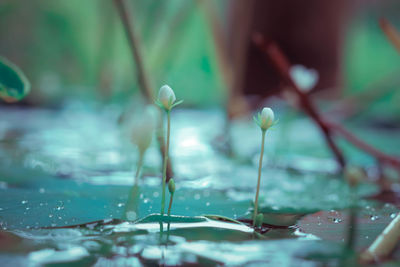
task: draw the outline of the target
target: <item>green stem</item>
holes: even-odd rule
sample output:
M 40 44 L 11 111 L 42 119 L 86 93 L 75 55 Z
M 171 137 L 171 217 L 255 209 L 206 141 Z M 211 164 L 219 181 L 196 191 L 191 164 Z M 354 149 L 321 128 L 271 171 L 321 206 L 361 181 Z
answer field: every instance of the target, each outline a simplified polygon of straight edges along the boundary
M 171 210 L 173 199 L 174 194 L 172 193 L 170 196 L 170 200 L 168 210 L 168 216 L 170 216 Z M 168 244 L 169 239 L 170 223 L 170 219 L 167 226 L 167 239 L 166 244 Z
M 255 225 L 255 219 L 258 213 L 258 202 L 260 185 L 261 177 L 261 173 L 263 157 L 264 150 L 265 136 L 266 130 L 262 130 L 262 137 L 261 148 L 261 152 L 259 160 L 258 178 L 257 185 L 256 194 L 254 204 L 253 224 L 254 227 Z
M 144 157 L 144 152 L 140 151 L 137 165 L 137 169 L 135 175 L 135 179 L 134 184 L 130 190 L 129 193 L 127 202 L 125 206 L 125 210 L 124 214 L 123 219 L 128 219 L 127 214 L 130 211 L 134 211 L 138 216 L 139 192 L 139 187 L 138 185 L 140 177 L 140 173 L 142 168 Z
M 352 196 L 351 197 L 351 203 L 349 219 L 348 225 L 347 238 L 346 247 L 347 251 L 354 251 L 355 236 L 357 228 L 357 223 L 356 218 L 357 220 L 357 210 L 355 193 L 351 191 Z M 351 190 L 356 190 L 353 188 L 351 188 Z
M 138 162 L 137 165 L 137 169 L 135 175 L 135 180 L 134 184 L 137 185 L 140 177 L 140 173 L 142 168 L 144 157 L 144 152 L 140 151 L 139 156 Z
M 170 111 L 166 111 L 167 113 L 167 128 L 166 145 L 164 153 L 163 171 L 162 190 L 162 194 L 161 211 L 161 215 L 164 215 L 165 207 L 165 197 L 166 181 L 167 177 L 166 173 L 167 171 L 168 153 L 169 149 L 170 131 Z
M 174 194 L 171 194 L 170 196 L 170 200 L 168 209 L 168 213 L 167 213 L 169 217 L 170 215 L 172 205 L 173 199 Z

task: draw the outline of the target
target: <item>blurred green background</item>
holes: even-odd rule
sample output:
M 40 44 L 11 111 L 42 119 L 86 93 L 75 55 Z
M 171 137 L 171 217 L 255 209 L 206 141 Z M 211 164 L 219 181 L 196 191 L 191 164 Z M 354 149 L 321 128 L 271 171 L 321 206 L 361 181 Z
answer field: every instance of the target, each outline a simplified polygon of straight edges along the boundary
M 73 98 L 86 99 L 97 99 L 103 101 L 125 101 L 138 92 L 134 65 L 124 30 L 111 0 L 28 0 L 0 0 L 0 54 L 19 65 L 24 71 L 32 83 L 32 91 L 25 102 L 40 105 L 56 105 L 67 99 Z M 222 104 L 224 97 L 224 86 L 219 72 L 214 44 L 209 22 L 198 1 L 178 0 L 161 1 L 157 0 L 133 0 L 128 2 L 134 21 L 134 27 L 140 40 L 145 63 L 154 89 L 164 84 L 172 85 L 179 99 L 185 99 L 185 105 L 208 107 Z M 399 10 L 400 5 L 398 1 L 364 1 L 352 11 L 352 21 L 346 28 L 344 60 L 345 93 L 350 94 L 364 90 L 371 84 L 400 69 L 400 57 L 380 29 L 378 23 L 379 17 L 385 16 L 400 30 Z M 399 105 L 400 95 L 395 87 L 391 92 L 376 101 L 378 108 L 399 114 Z M 226 21 L 227 5 L 228 1 L 211 1 L 222 21 Z

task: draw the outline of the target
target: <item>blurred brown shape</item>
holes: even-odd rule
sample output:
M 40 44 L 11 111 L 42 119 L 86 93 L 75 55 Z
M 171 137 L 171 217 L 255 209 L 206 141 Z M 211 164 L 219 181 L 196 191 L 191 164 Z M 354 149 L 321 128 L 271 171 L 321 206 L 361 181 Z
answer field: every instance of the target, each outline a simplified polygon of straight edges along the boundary
M 279 91 L 281 79 L 272 66 L 263 57 L 262 52 L 251 43 L 251 35 L 257 31 L 268 39 L 277 43 L 287 55 L 290 62 L 294 64 L 300 64 L 317 70 L 320 78 L 315 90 L 337 87 L 341 80 L 341 57 L 343 33 L 350 7 L 352 1 L 341 0 L 331 1 L 309 0 L 310 1 L 292 0 L 275 1 L 271 0 L 233 0 L 230 5 L 228 32 L 228 48 L 234 69 L 233 88 L 233 95 L 247 95 L 269 96 Z
M 379 21 L 380 26 L 383 31 L 392 44 L 397 50 L 400 54 L 400 34 L 396 29 L 387 19 L 383 18 L 382 17 Z

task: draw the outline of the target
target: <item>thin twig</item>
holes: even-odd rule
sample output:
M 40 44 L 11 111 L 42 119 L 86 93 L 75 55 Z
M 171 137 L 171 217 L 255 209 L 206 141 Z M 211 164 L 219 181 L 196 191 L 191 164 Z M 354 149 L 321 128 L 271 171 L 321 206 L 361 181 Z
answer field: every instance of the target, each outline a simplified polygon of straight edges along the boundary
M 133 57 L 133 60 L 136 64 L 137 76 L 140 90 L 145 97 L 148 102 L 153 102 L 153 93 L 152 89 L 150 85 L 150 81 L 146 73 L 144 65 L 140 48 L 140 43 L 137 38 L 135 34 L 134 29 L 132 22 L 133 21 L 131 15 L 127 10 L 126 3 L 125 5 L 125 0 L 114 0 L 115 5 L 118 11 L 126 33 L 129 42 Z
M 385 18 L 381 18 L 379 21 L 379 24 L 382 30 L 395 48 L 396 48 L 399 53 L 400 53 L 400 34 L 392 24 Z
M 324 121 L 333 131 L 334 131 L 342 136 L 348 141 L 360 149 L 376 158 L 379 162 L 383 164 L 385 163 L 399 170 L 400 170 L 400 158 L 394 156 L 388 155 L 366 143 L 354 135 L 349 131 L 337 123 Z
M 158 38 L 153 38 L 153 43 L 150 48 L 149 59 L 149 67 L 165 66 L 167 59 L 168 61 L 171 57 L 175 57 L 179 52 L 182 47 L 185 43 L 183 39 L 187 27 L 185 27 L 186 23 L 193 12 L 195 5 L 192 1 L 184 1 L 184 2 L 173 18 L 168 24 L 166 31 L 161 31 L 157 27 L 158 31 Z M 166 23 L 165 18 L 162 23 Z M 163 3 L 168 1 L 159 1 Z
M 339 115 L 341 119 L 345 119 L 353 116 L 359 113 L 369 107 L 372 103 L 374 101 L 394 91 L 394 88 L 400 83 L 400 79 L 399 75 L 400 69 L 397 69 L 389 74 L 374 82 L 369 85 L 360 92 L 356 93 L 334 103 L 329 109 L 324 112 L 324 116 L 328 117 L 332 114 Z
M 392 253 L 398 243 L 400 239 L 400 214 L 398 214 L 375 240 L 368 249 L 361 253 L 360 258 L 361 262 L 365 264 L 373 262 L 378 262 L 386 258 Z
M 213 4 L 208 0 L 197 0 L 199 4 L 203 7 L 204 13 L 206 15 L 206 19 L 210 24 L 211 32 L 212 30 L 213 39 L 216 51 L 217 58 L 217 62 L 221 71 L 222 77 L 225 84 L 229 91 L 232 85 L 232 75 L 233 71 L 232 66 L 229 61 L 227 45 L 226 35 L 221 24 L 221 20 L 220 20 Z
M 254 41 L 266 55 L 274 65 L 279 72 L 279 73 L 285 80 L 294 90 L 299 97 L 303 108 L 314 120 L 322 128 L 327 130 L 331 139 L 333 133 L 339 134 L 342 136 L 355 146 L 376 158 L 380 163 L 385 164 L 385 163 L 399 170 L 400 170 L 400 158 L 386 154 L 361 140 L 339 124 L 329 121 L 318 113 L 318 111 L 312 103 L 308 95 L 303 93 L 292 80 L 289 74 L 289 64 L 282 52 L 276 44 L 272 43 L 267 43 L 262 36 L 258 35 L 254 37 Z
M 145 98 L 148 103 L 152 103 L 154 98 L 154 94 L 151 86 L 149 76 L 146 71 L 142 57 L 138 39 L 136 38 L 133 25 L 133 20 L 131 16 L 127 11 L 125 0 L 114 0 L 114 3 L 117 9 L 122 22 L 129 41 L 129 46 L 131 50 L 133 56 L 133 60 L 136 65 L 139 87 L 142 94 Z M 165 150 L 164 137 L 162 131 L 157 136 L 158 141 L 160 148 L 161 154 L 163 158 L 165 154 Z M 168 160 L 167 169 L 167 177 L 172 177 L 173 175 L 172 164 Z M 160 127 L 162 130 L 162 120 L 160 120 Z
M 341 167 L 345 167 L 345 160 L 343 155 L 341 151 L 336 144 L 333 139 L 331 130 L 329 128 L 318 112 L 316 108 L 308 96 L 308 95 L 301 91 L 296 84 L 292 79 L 289 73 L 290 67 L 288 60 L 281 50 L 278 45 L 272 42 L 268 42 L 264 39 L 262 35 L 258 34 L 253 36 L 253 40 L 260 50 L 264 52 L 264 53 L 287 84 L 296 94 L 300 101 L 302 109 L 310 116 L 319 127 L 324 136 L 327 143 L 331 149 L 338 163 Z

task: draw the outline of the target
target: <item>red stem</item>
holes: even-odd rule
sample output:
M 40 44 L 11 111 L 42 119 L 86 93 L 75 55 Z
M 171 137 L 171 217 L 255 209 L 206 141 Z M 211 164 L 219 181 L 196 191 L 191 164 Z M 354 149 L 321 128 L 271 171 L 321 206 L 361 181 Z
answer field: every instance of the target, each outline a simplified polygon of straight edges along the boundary
M 343 155 L 341 151 L 337 146 L 332 137 L 331 131 L 323 119 L 317 111 L 317 110 L 308 96 L 308 95 L 302 92 L 291 78 L 289 73 L 290 67 L 289 61 L 278 46 L 278 45 L 272 42 L 266 42 L 260 34 L 253 35 L 253 40 L 260 50 L 264 52 L 267 57 L 274 66 L 284 80 L 289 86 L 296 94 L 300 101 L 302 109 L 309 115 L 320 128 L 324 136 L 326 141 L 331 149 L 337 161 L 341 167 L 345 167 L 345 160 Z
M 361 140 L 346 129 L 340 125 L 333 122 L 327 122 L 325 121 L 330 128 L 339 134 L 343 136 L 343 138 L 344 138 L 355 146 L 369 154 L 373 156 L 381 163 L 385 163 L 399 170 L 400 170 L 400 158 L 386 154 L 383 152 L 375 148 Z
M 339 124 L 329 121 L 319 114 L 318 110 L 316 109 L 308 95 L 301 91 L 291 78 L 289 73 L 290 65 L 287 59 L 279 47 L 274 43 L 265 41 L 263 37 L 259 34 L 258 34 L 253 37 L 254 43 L 261 49 L 285 81 L 298 96 L 303 110 L 318 124 L 324 134 L 329 146 L 332 150 L 341 166 L 344 166 L 344 160 L 341 152 L 333 141 L 332 134 L 334 132 L 343 136 L 347 140 L 355 146 L 376 158 L 381 163 L 385 163 L 399 170 L 400 170 L 400 158 L 394 156 L 388 155 L 381 151 L 373 147 L 361 140 Z

